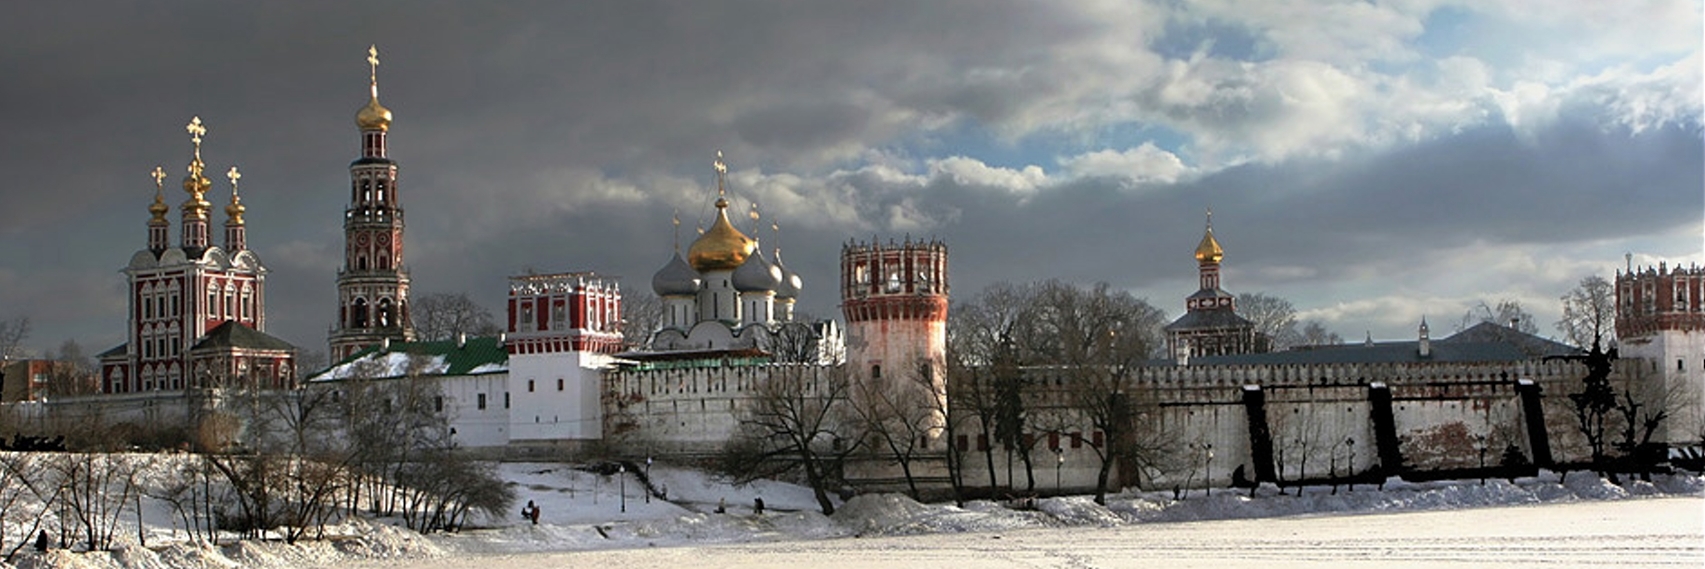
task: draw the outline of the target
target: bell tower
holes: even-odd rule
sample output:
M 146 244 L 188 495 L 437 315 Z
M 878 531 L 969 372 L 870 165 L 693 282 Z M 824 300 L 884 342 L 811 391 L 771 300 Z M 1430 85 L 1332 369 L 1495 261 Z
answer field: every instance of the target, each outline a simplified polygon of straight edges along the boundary
M 369 49 L 370 79 L 370 101 L 357 111 L 356 122 L 361 136 L 361 156 L 350 164 L 351 187 L 350 204 L 345 212 L 345 261 L 337 277 L 339 310 L 329 338 L 330 358 L 336 362 L 365 347 L 388 339 L 406 341 L 414 338 L 409 309 L 409 277 L 403 263 L 404 212 L 399 206 L 397 164 L 387 157 L 387 137 L 393 113 L 378 102 L 376 70 L 379 63 L 376 46 Z

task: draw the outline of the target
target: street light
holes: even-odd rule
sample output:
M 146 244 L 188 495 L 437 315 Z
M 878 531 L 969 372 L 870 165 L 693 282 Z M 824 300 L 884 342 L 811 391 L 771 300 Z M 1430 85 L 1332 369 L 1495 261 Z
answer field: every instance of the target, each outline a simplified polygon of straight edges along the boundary
M 1210 443 L 1204 443 L 1205 455 L 1204 484 L 1206 497 L 1211 497 L 1211 488 L 1212 484 L 1211 477 L 1211 463 L 1213 456 L 1213 445 Z
M 653 461 L 652 457 L 648 456 L 645 462 L 645 480 L 647 487 L 645 494 L 645 502 L 650 504 L 650 499 L 651 493 L 650 489 L 651 485 L 651 479 L 649 475 L 649 470 Z
M 620 511 L 624 514 L 626 510 L 625 505 L 625 500 L 626 496 L 625 491 L 625 464 L 619 466 L 618 473 L 620 488 Z
M 1056 469 L 1056 494 L 1061 494 L 1061 478 L 1060 474 L 1064 462 L 1063 449 L 1057 446 L 1053 449 L 1057 456 Z
M 1354 446 L 1355 444 L 1353 437 L 1346 439 L 1345 443 L 1349 450 L 1349 463 L 1347 466 L 1347 475 L 1349 478 L 1349 491 L 1353 492 L 1355 476 Z
M 1476 436 L 1475 448 L 1478 452 L 1479 457 L 1480 479 L 1480 484 L 1485 485 L 1485 470 L 1486 438 L 1484 434 Z

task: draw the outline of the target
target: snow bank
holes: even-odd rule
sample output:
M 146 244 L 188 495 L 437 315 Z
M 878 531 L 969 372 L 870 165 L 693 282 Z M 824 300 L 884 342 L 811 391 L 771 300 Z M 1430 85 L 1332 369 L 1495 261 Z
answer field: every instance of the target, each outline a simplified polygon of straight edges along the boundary
M 689 469 L 639 463 L 624 476 L 598 468 L 549 463 L 499 464 L 499 476 L 518 491 L 514 514 L 478 521 L 485 527 L 454 534 L 421 535 L 387 523 L 355 518 L 327 528 L 327 539 L 296 543 L 243 541 L 217 546 L 186 541 L 174 514 L 163 505 L 144 500 L 144 528 L 150 548 L 136 547 L 134 518 L 128 513 L 121 517 L 120 548 L 106 552 L 23 552 L 14 567 L 53 569 L 129 569 L 334 567 L 355 561 L 388 559 L 402 566 L 419 559 L 542 552 L 772 542 L 870 536 L 987 532 L 1066 527 L 1113 527 L 1152 523 L 1492 507 L 1543 503 L 1637 499 L 1649 496 L 1705 496 L 1705 479 L 1697 475 L 1654 476 L 1650 482 L 1625 479 L 1620 486 L 1586 471 L 1563 476 L 1550 472 L 1524 478 L 1411 483 L 1394 477 L 1380 486 L 1320 486 L 1298 489 L 1264 485 L 1254 491 L 1216 489 L 1210 497 L 1197 489 L 1176 500 L 1171 491 L 1110 494 L 1106 507 L 1085 496 L 1042 498 L 1020 504 L 973 500 L 962 506 L 920 503 L 900 494 L 861 494 L 839 505 L 834 516 L 823 516 L 809 488 L 771 481 L 736 486 L 713 475 Z M 530 499 L 544 512 L 537 526 L 519 516 L 518 509 Z M 163 458 L 151 463 L 160 471 L 182 458 Z M 642 474 L 648 475 L 656 492 L 648 501 Z M 756 515 L 751 502 L 762 496 L 767 512 Z M 145 482 L 158 485 L 164 473 Z

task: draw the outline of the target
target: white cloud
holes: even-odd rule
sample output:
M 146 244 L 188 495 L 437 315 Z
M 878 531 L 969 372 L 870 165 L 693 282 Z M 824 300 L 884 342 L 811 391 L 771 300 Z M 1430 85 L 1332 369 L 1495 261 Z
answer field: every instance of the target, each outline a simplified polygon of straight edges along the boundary
M 1173 183 L 1193 171 L 1177 155 L 1156 146 L 1151 142 L 1146 141 L 1137 147 L 1123 150 L 1104 149 L 1069 157 L 1061 158 L 1059 162 L 1069 175 L 1075 177 L 1090 177 L 1099 176 L 1128 178 L 1140 185 Z
M 1002 190 L 1015 194 L 1032 194 L 1048 182 L 1048 177 L 1039 166 L 1028 165 L 1020 169 L 992 167 L 978 160 L 961 156 L 951 157 L 928 161 L 929 176 L 943 176 L 949 178 L 958 185 L 981 187 Z

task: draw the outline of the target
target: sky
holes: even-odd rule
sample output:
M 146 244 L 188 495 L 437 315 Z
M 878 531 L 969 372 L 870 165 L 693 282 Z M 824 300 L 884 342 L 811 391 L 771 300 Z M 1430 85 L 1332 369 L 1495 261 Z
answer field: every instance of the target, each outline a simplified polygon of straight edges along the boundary
M 154 166 L 165 168 L 174 242 L 192 115 L 206 124 L 202 155 L 215 174 L 238 165 L 250 246 L 267 265 L 267 332 L 319 352 L 332 321 L 350 164 L 360 153 L 354 114 L 368 99 L 368 46 L 378 45 L 380 101 L 394 112 L 388 151 L 398 164 L 413 294 L 466 292 L 496 312 L 509 274 L 595 270 L 639 290 L 714 214 L 716 152 L 724 153 L 737 223 L 803 277 L 802 312 L 838 316 L 838 252 L 847 241 L 938 239 L 948 243 L 952 295 L 967 300 L 993 282 L 1103 282 L 1139 295 L 1176 318 L 1197 285 L 1193 253 L 1211 208 L 1214 233 L 1226 250 L 1223 289 L 1280 296 L 1345 338 L 1409 339 L 1424 316 L 1437 334 L 1475 304 L 1517 299 L 1552 336 L 1562 296 L 1582 278 L 1636 265 L 1705 263 L 1705 135 L 1701 3 L 1694 1 L 1095 2 L 945 1 L 919 2 L 172 2 L 39 2 L 8 7 L 0 37 L 0 319 L 30 317 L 37 351 L 74 339 L 94 353 L 125 342 L 123 267 L 145 241 Z M 231 187 L 212 175 L 216 242 Z M 755 202 L 765 218 L 759 230 L 739 215 Z

